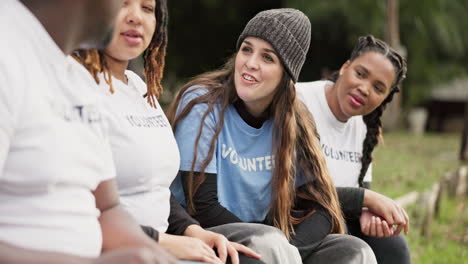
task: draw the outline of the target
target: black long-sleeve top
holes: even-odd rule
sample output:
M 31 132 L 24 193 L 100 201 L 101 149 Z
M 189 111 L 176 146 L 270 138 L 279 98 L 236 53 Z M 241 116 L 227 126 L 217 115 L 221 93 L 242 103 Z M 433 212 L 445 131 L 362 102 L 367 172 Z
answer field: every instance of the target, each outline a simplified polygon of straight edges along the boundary
M 221 205 L 218 200 L 217 185 L 217 174 L 205 173 L 206 178 L 193 197 L 196 211 L 193 217 L 199 221 L 203 227 L 210 227 L 228 223 L 241 222 L 241 220 L 234 214 Z M 337 188 L 337 190 L 340 202 L 345 218 L 355 218 L 360 216 L 362 208 L 364 195 L 364 189 L 360 188 L 342 187 L 344 188 Z M 243 102 L 239 100 L 234 105 L 234 106 L 241 117 L 247 124 L 255 128 L 260 128 L 267 119 L 266 117 L 255 117 L 248 112 Z M 188 193 L 186 189 L 189 172 L 181 171 L 182 180 L 185 193 Z M 309 205 L 301 204 L 307 202 L 304 200 L 296 199 L 296 206 L 299 208 L 304 208 Z M 195 177 L 198 175 L 195 172 Z
M 221 205 L 218 199 L 217 188 L 217 174 L 205 173 L 205 180 L 197 190 L 193 198 L 196 210 L 192 217 L 198 221 L 201 225 L 201 226 L 206 228 L 219 225 L 238 222 L 242 222 L 242 220 L 233 213 Z M 361 214 L 363 204 L 364 192 L 364 188 L 342 187 L 338 187 L 337 190 L 341 207 L 343 211 L 344 216 L 349 219 L 358 218 Z M 309 208 L 313 210 L 315 205 L 310 204 L 310 201 L 300 199 L 296 199 L 296 208 L 303 209 Z M 184 188 L 184 192 L 187 193 L 186 189 L 189 171 L 180 171 Z M 199 174 L 195 173 L 195 177 Z

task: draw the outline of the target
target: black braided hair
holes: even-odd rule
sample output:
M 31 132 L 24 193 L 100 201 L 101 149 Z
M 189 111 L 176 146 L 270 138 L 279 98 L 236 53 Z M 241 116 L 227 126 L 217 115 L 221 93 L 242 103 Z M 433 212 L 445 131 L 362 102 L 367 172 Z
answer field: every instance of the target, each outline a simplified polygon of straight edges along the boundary
M 372 160 L 372 153 L 375 147 L 378 143 L 382 133 L 382 126 L 381 117 L 387 104 L 392 101 L 394 94 L 400 91 L 400 86 L 402 82 L 406 77 L 407 68 L 406 59 L 403 57 L 382 40 L 378 39 L 371 35 L 359 37 L 358 41 L 351 54 L 349 61 L 351 62 L 357 58 L 370 51 L 379 53 L 386 57 L 391 62 L 394 67 L 396 77 L 391 87 L 390 92 L 384 101 L 372 112 L 363 116 L 363 120 L 367 127 L 367 131 L 366 136 L 363 142 L 363 154 L 361 160 L 361 168 L 358 180 L 359 186 L 363 187 L 363 180 L 366 173 Z M 328 79 L 335 82 L 338 80 L 339 76 L 338 72 L 334 72 Z

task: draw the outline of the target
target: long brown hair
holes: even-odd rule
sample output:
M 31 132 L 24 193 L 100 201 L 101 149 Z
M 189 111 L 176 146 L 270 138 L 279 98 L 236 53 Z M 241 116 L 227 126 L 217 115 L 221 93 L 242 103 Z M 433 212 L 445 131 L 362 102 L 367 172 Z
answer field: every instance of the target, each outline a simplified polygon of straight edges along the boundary
M 270 216 L 273 224 L 284 232 L 287 237 L 293 229 L 293 225 L 302 222 L 305 218 L 295 218 L 290 214 L 296 197 L 317 202 L 321 206 L 332 216 L 332 233 L 343 233 L 343 219 L 336 192 L 332 184 L 319 143 L 318 135 L 313 117 L 307 109 L 305 105 L 296 98 L 296 90 L 290 76 L 285 71 L 271 103 L 267 111 L 270 118 L 273 118 L 273 134 L 272 151 L 275 158 L 275 164 L 272 175 L 272 196 Z M 193 214 L 196 210 L 193 199 L 195 192 L 205 179 L 205 169 L 213 158 L 216 142 L 224 123 L 224 115 L 228 106 L 241 99 L 237 95 L 233 80 L 234 72 L 235 55 L 220 69 L 199 75 L 184 85 L 177 95 L 168 112 L 168 116 L 174 130 L 176 131 L 178 122 L 185 118 L 196 104 L 206 103 L 208 107 L 201 120 L 202 125 L 209 113 L 215 109 L 215 105 L 220 104 L 220 119 L 215 129 L 208 153 L 201 165 L 199 175 L 194 178 L 194 169 L 197 162 L 197 148 L 203 129 L 201 125 L 196 138 L 193 162 L 189 173 L 186 197 L 189 212 Z M 182 110 L 178 108 L 183 97 L 199 89 L 206 89 L 206 93 L 192 100 Z M 298 169 L 303 172 L 307 180 L 306 186 L 296 193 L 295 184 Z M 315 211 L 311 210 L 306 217 L 310 216 Z
M 382 126 L 381 117 L 388 103 L 392 101 L 394 94 L 400 91 L 401 82 L 406 78 L 407 68 L 406 59 L 393 49 L 385 42 L 370 35 L 359 37 L 358 41 L 351 54 L 349 61 L 352 62 L 357 58 L 370 51 L 379 53 L 386 57 L 392 64 L 394 68 L 396 77 L 390 89 L 390 92 L 381 104 L 372 112 L 363 116 L 363 120 L 367 128 L 366 136 L 363 142 L 363 153 L 361 163 L 362 164 L 358 180 L 359 186 L 363 187 L 363 181 L 370 164 L 372 161 L 372 153 L 375 147 L 382 138 Z M 329 80 L 335 82 L 339 81 L 339 73 L 336 72 L 330 76 Z
M 147 88 L 147 92 L 146 96 L 149 104 L 156 107 L 155 99 L 156 101 L 164 90 L 161 84 L 165 65 L 165 60 L 168 37 L 167 31 L 168 21 L 167 0 L 156 0 L 155 16 L 156 18 L 156 28 L 151 41 L 148 47 L 143 53 L 144 65 Z M 98 74 L 102 72 L 104 74 L 104 78 L 109 87 L 110 93 L 114 92 L 111 75 L 102 50 L 90 49 L 92 50 L 78 50 L 74 52 L 72 56 L 85 66 L 85 67 L 91 74 L 97 83 L 99 84 L 99 79 Z

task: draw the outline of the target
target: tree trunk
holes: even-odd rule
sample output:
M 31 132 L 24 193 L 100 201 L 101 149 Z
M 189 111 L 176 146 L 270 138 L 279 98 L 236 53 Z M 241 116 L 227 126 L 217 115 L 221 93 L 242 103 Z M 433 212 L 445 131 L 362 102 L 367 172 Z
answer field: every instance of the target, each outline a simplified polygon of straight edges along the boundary
M 386 15 L 386 20 L 385 41 L 393 48 L 398 52 L 404 56 L 406 55 L 403 49 L 400 44 L 399 27 L 399 9 L 398 0 L 387 0 Z M 398 127 L 401 111 L 401 93 L 395 93 L 392 101 L 387 106 L 382 118 L 383 126 L 385 130 L 394 130 Z
M 463 161 L 467 161 L 468 159 L 468 98 L 465 105 L 464 122 L 464 128 L 462 133 L 462 137 L 460 155 L 460 160 Z

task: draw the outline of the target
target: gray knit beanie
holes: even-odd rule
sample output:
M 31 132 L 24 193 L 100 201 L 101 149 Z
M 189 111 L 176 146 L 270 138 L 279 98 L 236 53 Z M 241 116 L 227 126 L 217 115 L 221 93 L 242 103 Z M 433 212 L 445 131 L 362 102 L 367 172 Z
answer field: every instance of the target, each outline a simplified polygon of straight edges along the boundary
M 270 43 L 278 54 L 286 70 L 294 82 L 297 81 L 309 48 L 311 36 L 311 25 L 309 19 L 300 10 L 289 8 L 284 8 L 280 9 L 273 9 L 260 12 L 255 17 L 250 20 L 239 37 L 237 43 L 238 50 L 246 36 L 257 37 Z

